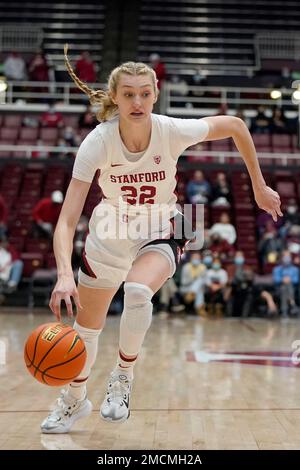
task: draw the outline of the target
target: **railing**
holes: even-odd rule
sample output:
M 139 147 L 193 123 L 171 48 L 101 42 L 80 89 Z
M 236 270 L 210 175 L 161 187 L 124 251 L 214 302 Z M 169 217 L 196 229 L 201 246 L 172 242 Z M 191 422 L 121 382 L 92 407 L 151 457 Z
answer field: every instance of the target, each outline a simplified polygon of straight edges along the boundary
M 0 144 L 0 152 L 24 152 L 24 158 L 31 159 L 33 152 L 47 152 L 50 154 L 58 156 L 62 156 L 70 154 L 76 155 L 78 147 L 64 147 L 64 148 L 55 146 L 35 145 L 16 145 Z M 219 163 L 226 163 L 227 158 L 240 158 L 242 164 L 243 161 L 239 152 L 219 151 L 209 151 L 187 150 L 181 155 L 185 157 L 202 157 L 217 158 Z M 278 153 L 265 153 L 267 152 L 260 153 L 258 150 L 258 158 L 263 162 L 264 159 L 271 159 L 281 161 L 281 164 L 285 166 L 288 164 L 288 160 L 299 160 L 299 166 L 300 164 L 300 149 L 298 153 L 288 153 L 284 152 Z M 44 161 L 48 159 L 48 156 L 43 158 L 34 158 L 33 161 Z M 14 160 L 13 156 L 10 161 Z M 0 161 L 3 160 L 3 156 Z
M 255 40 L 256 50 L 259 55 L 259 59 L 279 59 L 292 60 L 297 61 L 300 57 L 300 34 L 296 31 L 291 33 L 281 32 L 279 31 L 275 33 L 261 33 L 257 34 Z
M 3 104 L 12 104 L 24 101 L 29 106 L 31 104 L 38 103 L 40 104 L 58 101 L 64 105 L 69 105 L 73 102 L 80 103 L 88 103 L 88 98 L 84 93 L 79 90 L 73 82 L 40 82 L 20 81 L 16 82 L 12 81 L 8 81 L 6 91 L 0 93 L 0 102 Z M 100 83 L 91 85 L 91 88 L 105 88 L 105 85 Z
M 166 82 L 161 93 L 161 113 L 172 115 L 193 116 L 206 115 L 215 113 L 221 105 L 225 105 L 232 110 L 236 110 L 241 107 L 248 113 L 248 118 L 256 114 L 255 109 L 260 105 L 272 108 L 275 106 L 282 106 L 294 112 L 295 117 L 297 109 L 292 101 L 292 93 L 296 90 L 292 89 L 281 89 L 281 97 L 277 99 L 271 99 L 271 88 L 256 88 L 246 87 L 242 88 L 230 87 L 188 86 L 184 82 L 176 84 L 170 82 Z M 211 108 L 210 112 L 207 108 Z
M 30 25 L 12 24 L 0 24 L 0 51 L 10 51 L 15 50 L 21 52 L 31 52 L 38 49 L 41 46 L 43 38 L 43 31 L 41 28 Z
M 168 115 L 201 116 L 216 113 L 220 105 L 225 105 L 233 111 L 241 107 L 245 110 L 247 117 L 252 117 L 255 113 L 256 106 L 263 105 L 267 107 L 284 106 L 286 110 L 290 110 L 295 113 L 296 107 L 291 98 L 294 89 L 281 89 L 281 98 L 275 100 L 270 97 L 271 88 L 227 87 L 189 86 L 183 82 L 178 84 L 166 81 L 161 92 L 161 112 Z M 88 104 L 88 97 L 71 82 L 38 82 L 22 81 L 18 82 L 8 81 L 6 91 L 0 93 L 1 109 L 16 111 L 16 106 L 24 106 L 33 111 L 46 108 L 49 102 L 59 102 L 61 106 L 67 107 L 76 105 L 80 106 Z M 98 83 L 91 86 L 95 89 L 106 89 L 106 84 Z M 63 111 L 68 112 L 67 108 Z

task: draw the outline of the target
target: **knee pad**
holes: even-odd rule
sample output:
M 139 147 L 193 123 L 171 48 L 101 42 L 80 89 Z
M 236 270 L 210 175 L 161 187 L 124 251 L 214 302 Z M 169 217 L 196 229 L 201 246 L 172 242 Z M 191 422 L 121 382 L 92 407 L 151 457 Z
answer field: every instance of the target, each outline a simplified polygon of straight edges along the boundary
M 132 282 L 125 282 L 124 287 L 125 296 L 124 297 L 124 304 L 123 321 L 126 321 L 127 326 L 131 331 L 136 333 L 146 331 L 149 327 L 151 323 L 153 306 L 151 300 L 154 294 L 151 288 L 143 284 Z

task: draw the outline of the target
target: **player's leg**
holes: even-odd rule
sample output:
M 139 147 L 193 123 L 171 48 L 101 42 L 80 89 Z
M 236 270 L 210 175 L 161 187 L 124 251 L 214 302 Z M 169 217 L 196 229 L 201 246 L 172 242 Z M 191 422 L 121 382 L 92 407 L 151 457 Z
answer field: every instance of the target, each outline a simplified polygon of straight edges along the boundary
M 133 368 L 141 348 L 147 331 L 151 324 L 153 305 L 151 301 L 153 296 L 161 287 L 172 274 L 174 269 L 165 255 L 156 251 L 148 251 L 137 258 L 128 274 L 124 284 L 124 308 L 120 323 L 119 354 L 116 366 L 111 375 L 108 385 L 107 395 L 100 408 L 100 414 L 103 419 L 113 422 L 121 422 L 126 420 L 129 416 L 129 401 L 133 376 Z
M 86 390 L 86 383 L 97 355 L 98 343 L 99 336 L 103 328 L 110 303 L 118 289 L 114 288 L 102 289 L 85 287 L 79 283 L 78 290 L 80 299 L 83 309 L 78 312 L 74 326 L 84 341 L 87 352 L 87 357 L 85 365 L 78 378 L 69 385 L 68 390 L 62 391 L 62 395 L 57 401 L 56 407 L 42 423 L 41 428 L 43 433 L 64 433 L 68 432 L 75 421 L 90 414 L 92 407 L 91 402 L 87 399 Z

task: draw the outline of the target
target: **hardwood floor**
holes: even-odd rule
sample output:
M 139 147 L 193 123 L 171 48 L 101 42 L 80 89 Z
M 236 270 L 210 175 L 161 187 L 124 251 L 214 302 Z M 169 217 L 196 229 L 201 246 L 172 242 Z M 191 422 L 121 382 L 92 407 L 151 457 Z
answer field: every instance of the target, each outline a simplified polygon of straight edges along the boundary
M 130 419 L 123 424 L 115 425 L 102 421 L 97 413 L 105 393 L 107 379 L 116 359 L 118 336 L 119 317 L 110 316 L 99 341 L 98 357 L 88 386 L 89 396 L 94 405 L 94 410 L 90 416 L 76 423 L 68 435 L 44 435 L 40 433 L 39 425 L 58 395 L 60 389 L 40 384 L 26 371 L 23 359 L 23 345 L 29 333 L 38 325 L 55 319 L 45 311 L 10 310 L 2 308 L 0 316 L 0 343 L 6 350 L 6 364 L 0 365 L 0 449 L 209 449 L 300 449 L 300 370 L 291 360 L 293 342 L 300 339 L 300 324 L 299 320 L 269 321 L 261 319 L 201 319 L 197 317 L 173 317 L 162 319 L 156 316 L 148 333 L 135 372 L 135 378 L 132 396 L 132 410 Z

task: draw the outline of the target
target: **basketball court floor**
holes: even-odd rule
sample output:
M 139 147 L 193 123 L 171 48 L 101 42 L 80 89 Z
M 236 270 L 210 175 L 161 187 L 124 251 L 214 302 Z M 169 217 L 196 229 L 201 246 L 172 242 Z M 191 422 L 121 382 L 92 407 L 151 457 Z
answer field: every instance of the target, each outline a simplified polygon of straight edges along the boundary
M 77 422 L 71 432 L 65 435 L 42 435 L 39 426 L 61 389 L 40 384 L 26 370 L 23 359 L 23 345 L 30 332 L 40 324 L 55 320 L 53 316 L 45 310 L 13 310 L 1 308 L 0 316 L 0 343 L 1 347 L 0 384 L 0 449 L 105 449 L 114 450 L 135 449 L 139 450 L 150 449 L 300 449 L 300 367 L 295 363 L 300 357 L 293 343 L 298 340 L 300 346 L 300 320 L 277 321 L 258 319 L 202 319 L 198 317 L 173 316 L 165 320 L 155 316 L 136 367 L 130 420 L 122 424 L 112 424 L 102 421 L 98 414 L 100 405 L 105 394 L 107 378 L 115 362 L 117 352 L 119 317 L 109 316 L 104 331 L 100 337 L 98 357 L 89 384 L 89 397 L 95 406 L 91 416 Z

